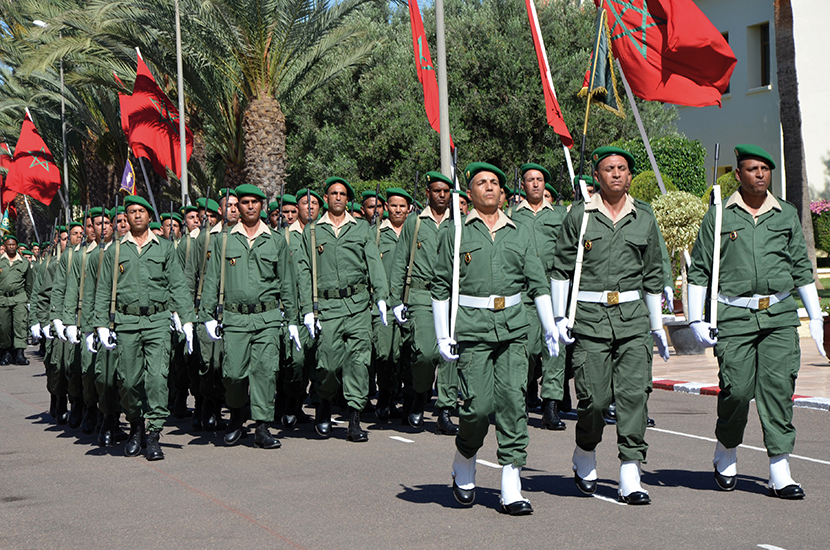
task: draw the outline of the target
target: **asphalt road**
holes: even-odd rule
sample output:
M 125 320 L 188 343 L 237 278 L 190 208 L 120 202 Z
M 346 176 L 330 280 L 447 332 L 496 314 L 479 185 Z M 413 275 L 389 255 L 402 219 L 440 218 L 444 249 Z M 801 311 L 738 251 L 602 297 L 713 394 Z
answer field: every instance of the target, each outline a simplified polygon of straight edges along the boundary
M 528 467 L 522 470 L 523 488 L 535 511 L 532 516 L 511 517 L 498 513 L 500 475 L 493 428 L 479 456 L 476 503 L 468 510 L 454 503 L 449 483 L 454 438 L 432 434 L 434 419 L 428 415 L 426 432 L 416 433 L 397 424 L 375 425 L 367 414 L 370 442 L 356 445 L 345 440 L 345 423 L 337 425 L 331 440 L 319 440 L 308 423 L 291 432 L 277 431 L 284 447 L 274 450 L 253 449 L 251 435 L 238 447 L 224 448 L 220 435 L 191 435 L 188 420 L 169 420 L 161 441 L 167 459 L 153 463 L 123 456 L 123 447 L 100 449 L 92 436 L 54 425 L 47 413 L 49 398 L 40 362 L 27 367 L 0 367 L 0 548 L 295 548 L 320 549 L 405 548 L 615 548 L 779 548 L 788 549 L 827 548 L 830 531 L 830 443 L 827 436 L 828 412 L 796 409 L 798 438 L 791 470 L 808 495 L 804 501 L 786 502 L 767 496 L 768 463 L 754 407 L 740 457 L 738 490 L 727 494 L 715 488 L 711 463 L 716 398 L 655 390 L 650 401 L 650 414 L 658 423 L 646 436 L 651 447 L 643 478 L 654 504 L 633 508 L 615 502 L 619 465 L 612 426 L 606 427 L 606 439 L 598 449 L 599 491 L 594 498 L 578 494 L 571 471 L 574 421 L 568 418 L 566 432 L 540 431 L 539 415 L 532 412 Z

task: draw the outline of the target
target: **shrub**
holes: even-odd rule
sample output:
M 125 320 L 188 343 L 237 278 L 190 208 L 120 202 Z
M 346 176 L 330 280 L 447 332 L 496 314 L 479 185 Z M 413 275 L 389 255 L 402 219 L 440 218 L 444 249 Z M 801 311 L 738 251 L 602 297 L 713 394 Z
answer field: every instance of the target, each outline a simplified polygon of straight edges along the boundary
M 729 172 L 720 176 L 717 181 L 721 188 L 721 197 L 724 202 L 728 200 L 731 195 L 740 188 L 740 183 L 735 176 L 734 172 Z M 701 198 L 704 205 L 708 206 L 710 203 L 713 186 L 710 185 L 704 194 Z
M 823 199 L 815 202 L 811 202 L 810 207 L 813 226 L 815 246 L 822 250 L 830 252 L 830 200 Z
M 671 136 L 657 139 L 651 141 L 652 149 L 659 168 L 664 179 L 671 179 L 678 190 L 689 192 L 700 198 L 705 192 L 706 188 L 705 166 L 706 150 L 699 141 L 677 136 Z M 634 156 L 636 168 L 635 173 L 640 173 L 652 168 L 642 140 L 633 140 L 618 140 L 612 144 L 627 150 Z
M 652 171 L 643 171 L 633 178 L 629 193 L 633 197 L 651 203 L 655 197 L 662 195 L 661 191 L 659 187 L 655 173 Z M 667 192 L 676 191 L 678 190 L 669 178 L 663 176 L 663 182 Z

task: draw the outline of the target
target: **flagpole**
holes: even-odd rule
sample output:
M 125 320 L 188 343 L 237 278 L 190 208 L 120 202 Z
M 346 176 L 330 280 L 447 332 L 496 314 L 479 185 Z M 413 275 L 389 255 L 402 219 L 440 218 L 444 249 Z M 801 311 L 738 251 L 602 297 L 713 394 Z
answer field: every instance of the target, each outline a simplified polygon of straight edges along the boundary
M 664 196 L 667 192 L 661 174 L 652 150 L 649 139 L 645 131 L 633 93 L 628 83 L 619 60 L 615 60 L 620 75 L 640 133 L 646 149 L 649 159 L 660 189 Z
M 148 193 L 154 212 L 156 222 L 160 223 L 160 220 L 157 207 L 147 174 L 143 160 L 143 157 L 137 157 L 139 161 Z
M 452 177 L 448 107 L 447 73 L 446 60 L 446 49 L 444 15 L 444 5 L 443 0 L 435 0 L 436 22 L 437 69 L 439 96 L 439 135 L 441 162 L 441 173 L 448 177 Z
M 186 141 L 185 106 L 185 102 L 183 84 L 183 71 L 182 54 L 181 33 L 179 1 L 175 0 L 175 24 L 176 40 L 178 95 L 179 124 L 180 144 L 181 188 L 182 204 L 185 204 L 188 191 L 188 179 L 187 164 Z
M 31 208 L 26 195 L 23 195 L 26 206 L 30 220 L 32 224 L 33 230 L 34 230 L 36 239 L 38 243 L 41 242 L 40 239 L 33 216 Z

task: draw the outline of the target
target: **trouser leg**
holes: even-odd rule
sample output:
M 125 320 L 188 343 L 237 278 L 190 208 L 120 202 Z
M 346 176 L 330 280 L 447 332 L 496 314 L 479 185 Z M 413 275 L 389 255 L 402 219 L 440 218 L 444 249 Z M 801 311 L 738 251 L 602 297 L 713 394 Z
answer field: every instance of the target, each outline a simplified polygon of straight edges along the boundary
M 644 439 L 647 426 L 647 407 L 648 397 L 651 392 L 653 345 L 653 338 L 647 333 L 642 335 L 616 341 L 613 360 L 613 377 L 612 382 L 616 406 L 617 421 L 616 428 L 620 461 L 645 461 L 648 447 Z
M 593 451 L 601 440 L 605 423 L 603 412 L 610 405 L 613 395 L 612 389 L 613 351 L 612 343 L 602 339 L 593 339 L 579 334 L 573 348 L 573 364 L 576 395 L 578 400 L 577 409 L 576 444 L 585 451 Z
M 85 342 L 83 341 L 77 346 L 80 348 L 82 381 L 84 401 L 88 407 L 92 407 L 98 404 L 99 400 L 99 393 L 96 384 L 95 359 L 97 354 L 90 353 L 86 347 Z
M 169 415 L 168 406 L 168 386 L 170 346 L 170 339 L 165 337 L 169 332 L 168 326 L 155 329 L 142 331 L 142 342 L 144 350 L 144 368 L 146 372 L 144 382 L 146 397 L 146 411 L 144 416 L 147 421 L 147 430 L 151 432 L 161 430 L 166 419 Z
M 341 324 L 343 339 L 342 344 L 345 348 L 345 361 L 342 366 L 342 383 L 344 397 L 349 408 L 360 411 L 365 407 L 368 400 L 369 382 L 369 374 L 371 358 L 371 343 L 370 339 L 371 321 L 371 310 L 368 309 L 349 318 L 348 322 Z
M 320 320 L 321 330 L 317 339 L 317 363 L 315 373 L 315 388 L 321 399 L 329 401 L 334 401 L 340 393 L 342 370 L 346 355 L 342 329 L 342 324 L 348 320 L 342 319 Z
M 527 447 L 529 438 L 528 433 L 526 407 L 525 403 L 527 386 L 527 351 L 524 342 L 514 341 L 501 344 L 495 351 L 493 361 L 494 384 L 493 393 L 496 431 L 498 446 L 497 456 L 501 465 L 512 464 L 516 469 L 526 465 Z
M 13 340 L 13 345 L 14 349 L 25 349 L 27 346 L 27 340 L 29 324 L 28 321 L 28 311 L 25 303 L 17 303 L 12 308 L 12 320 Z
M 146 411 L 145 374 L 144 364 L 145 360 L 142 339 L 138 332 L 119 331 L 117 344 L 115 349 L 118 358 L 117 367 L 117 375 L 121 383 L 121 404 L 128 422 L 133 423 L 141 421 Z M 165 337 L 165 341 L 170 341 Z
M 230 409 L 239 409 L 245 407 L 249 400 L 248 392 L 249 388 L 249 368 L 251 360 L 252 333 L 246 332 L 226 331 L 221 342 L 224 348 L 224 356 L 222 364 L 223 381 L 225 390 L 225 400 Z M 273 401 L 273 392 L 270 397 Z
M 472 458 L 482 446 L 489 428 L 489 416 L 494 410 L 494 355 L 499 345 L 486 343 L 461 343 L 457 363 L 460 396 L 462 401 L 459 411 L 459 429 L 456 439 L 456 447 L 465 458 Z
M 764 435 L 764 441 L 769 457 L 793 452 L 796 432 L 793 422 L 793 397 L 796 380 L 800 366 L 800 348 L 796 327 L 786 327 L 773 330 L 762 335 L 757 350 L 758 363 L 755 390 L 756 405 Z
M 717 439 L 727 448 L 733 448 L 742 443 L 744 431 L 746 427 L 750 402 L 755 396 L 757 356 L 757 349 L 759 342 L 759 335 L 752 334 L 721 337 L 713 350 L 719 364 L 719 389 L 717 409 L 718 417 L 715 431 Z
M 251 416 L 254 421 L 270 422 L 274 420 L 275 410 L 274 399 L 276 388 L 276 377 L 279 362 L 281 342 L 279 337 L 280 329 L 276 327 L 270 327 L 256 332 L 251 339 L 250 366 L 248 370 L 248 377 L 250 390 Z
M 13 320 L 12 313 L 13 306 L 0 306 L 0 353 L 4 350 L 10 350 L 14 344 L 12 321 Z
M 82 367 L 81 358 L 80 345 L 73 345 L 66 342 L 63 347 L 63 354 L 64 370 L 67 381 L 69 395 L 74 399 L 83 399 Z
M 547 399 L 559 401 L 563 399 L 564 395 L 565 375 L 565 354 L 563 353 L 555 357 L 551 357 L 545 349 L 541 356 L 542 381 L 540 394 L 542 399 Z
M 115 415 L 119 413 L 119 409 L 116 379 L 117 357 L 116 351 L 107 351 L 103 346 L 99 346 L 99 351 L 95 354 L 94 363 L 95 381 L 96 389 L 99 399 L 98 401 L 100 410 L 106 415 Z

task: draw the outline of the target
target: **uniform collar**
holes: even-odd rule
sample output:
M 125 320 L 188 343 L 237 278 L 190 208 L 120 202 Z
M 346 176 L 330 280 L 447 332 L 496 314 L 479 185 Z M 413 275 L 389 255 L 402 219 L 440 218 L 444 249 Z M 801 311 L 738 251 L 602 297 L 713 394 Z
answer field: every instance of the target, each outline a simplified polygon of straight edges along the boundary
M 739 190 L 736 190 L 730 197 L 725 206 L 727 208 L 734 205 L 742 209 L 751 215 L 753 215 L 756 220 L 763 214 L 773 209 L 780 211 L 782 211 L 782 208 L 779 202 L 767 189 L 767 191 L 764 201 L 755 215 L 750 213 L 749 209 Z
M 9 258 L 9 257 L 6 252 L 2 252 L 4 253 L 0 256 L 0 258 L 4 258 L 10 262 L 10 264 L 12 264 L 16 261 L 22 260 L 22 256 L 19 252 L 15 255 L 14 259 Z
M 540 212 L 545 209 L 553 210 L 553 206 L 549 202 L 543 198 L 542 206 L 538 211 L 534 211 L 527 199 L 523 199 L 516 208 L 516 210 L 525 209 L 529 209 L 533 214 Z
M 443 221 L 449 219 L 450 212 L 450 208 L 447 209 L 442 217 L 438 219 L 433 209 L 429 205 L 423 209 L 419 217 L 432 219 L 436 224 L 436 225 L 440 225 Z
M 121 240 L 121 244 L 124 244 L 128 242 L 135 244 L 137 248 L 141 248 L 133 237 L 132 233 L 128 231 Z M 149 235 L 149 239 L 145 242 L 144 246 L 150 243 L 149 242 L 153 241 L 158 244 L 159 242 L 158 236 L 153 233 L 152 231 L 148 231 Z
M 255 234 L 249 237 L 245 228 L 244 224 L 240 223 L 235 224 L 230 230 L 230 234 L 240 234 L 251 242 L 261 235 L 269 232 L 270 231 L 268 227 L 262 220 L 258 220 L 258 223 Z
M 345 215 L 344 220 L 339 226 L 335 226 L 335 225 L 329 216 L 327 211 L 318 221 L 317 224 L 328 224 L 334 227 L 342 228 L 349 223 L 357 223 L 354 217 L 347 211 L 343 214 Z
M 296 220 L 286 229 L 290 232 L 294 232 L 301 233 L 303 232 L 303 228 L 300 223 L 299 220 Z
M 614 219 L 611 213 L 605 205 L 599 193 L 595 193 L 592 197 L 592 200 L 585 205 L 585 211 L 598 211 L 605 215 L 608 219 L 613 221 Z M 624 205 L 619 215 L 614 223 L 615 224 L 621 220 L 630 213 L 632 213 L 636 216 L 636 208 L 634 200 L 627 192 L 624 199 Z
M 189 236 L 194 239 L 197 238 L 200 233 L 201 229 L 198 225 L 196 228 L 189 232 Z
M 515 223 L 507 216 L 501 210 L 497 210 L 498 216 L 498 221 L 492 230 L 486 225 L 476 209 L 474 209 L 469 212 L 464 221 L 464 225 L 469 225 L 472 221 L 477 220 L 481 221 L 490 232 L 493 233 L 506 226 L 516 228 Z

